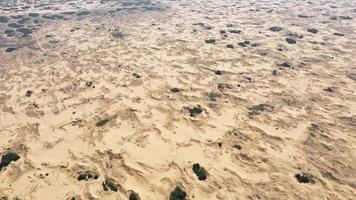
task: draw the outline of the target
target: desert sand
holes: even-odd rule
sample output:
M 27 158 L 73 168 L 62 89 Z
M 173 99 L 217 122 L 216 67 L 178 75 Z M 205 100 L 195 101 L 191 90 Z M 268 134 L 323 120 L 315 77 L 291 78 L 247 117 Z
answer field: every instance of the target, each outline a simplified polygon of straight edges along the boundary
M 249 0 L 236 1 L 224 0 L 44 0 L 1 0 L 0 8 L 0 199 L 63 200 L 109 199 L 174 200 L 315 199 L 356 199 L 356 1 L 346 0 L 335 1 Z

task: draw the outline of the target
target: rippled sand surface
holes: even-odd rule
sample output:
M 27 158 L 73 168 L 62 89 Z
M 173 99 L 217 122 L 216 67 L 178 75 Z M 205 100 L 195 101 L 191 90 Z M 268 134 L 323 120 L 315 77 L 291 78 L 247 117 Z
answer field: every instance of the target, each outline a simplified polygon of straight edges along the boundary
M 90 199 L 192 200 L 283 199 L 355 199 L 356 193 L 356 16 L 356 2 L 348 0 L 335 1 L 249 0 L 236 1 L 226 0 L 100 0 L 1 0 L 0 8 L 0 199 L 46 200 L 55 199 L 85 200 Z

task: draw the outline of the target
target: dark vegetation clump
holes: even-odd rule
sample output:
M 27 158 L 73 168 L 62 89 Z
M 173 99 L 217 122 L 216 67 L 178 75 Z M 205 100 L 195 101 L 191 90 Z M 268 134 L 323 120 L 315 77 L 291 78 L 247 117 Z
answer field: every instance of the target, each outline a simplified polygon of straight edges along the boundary
M 175 186 L 177 187 L 170 193 L 169 200 L 184 200 L 186 199 L 186 195 L 187 195 L 185 191 L 183 191 L 179 186 Z
M 199 180 L 203 181 L 207 179 L 207 176 L 208 174 L 204 167 L 201 167 L 199 163 L 196 163 L 195 165 L 194 163 L 192 169 L 193 171 L 197 176 Z
M 214 73 L 217 75 L 222 75 L 223 73 L 224 72 L 220 70 L 216 70 Z
M 20 159 L 20 157 L 17 153 L 11 152 L 7 152 L 9 153 L 4 154 L 1 159 L 0 166 L 0 172 L 2 169 L 3 168 L 7 166 L 12 162 L 16 161 Z
M 222 96 L 220 95 L 222 94 L 212 92 L 210 93 L 208 93 L 208 97 L 210 101 L 215 101 Z
M 105 125 L 111 120 L 107 119 L 104 119 L 99 121 L 96 123 L 97 128 L 98 127 L 100 127 Z
M 91 179 L 98 179 L 99 176 L 96 174 L 86 171 L 85 171 L 83 172 L 82 172 L 78 175 L 77 180 L 80 181 L 87 181 Z
M 138 194 L 139 193 L 137 193 L 133 191 L 132 191 L 129 196 L 129 200 L 140 200 L 140 198 Z
M 116 192 L 118 191 L 118 187 L 116 183 L 112 180 L 111 179 L 107 179 L 102 183 L 103 189 L 104 191 L 108 191 L 110 190 Z
M 312 176 L 308 174 L 303 173 L 301 174 L 296 174 L 295 177 L 299 183 L 313 183 L 316 181 L 314 181 Z
M 191 117 L 195 117 L 203 112 L 203 111 L 200 105 L 198 105 L 192 108 L 190 108 L 188 109 Z

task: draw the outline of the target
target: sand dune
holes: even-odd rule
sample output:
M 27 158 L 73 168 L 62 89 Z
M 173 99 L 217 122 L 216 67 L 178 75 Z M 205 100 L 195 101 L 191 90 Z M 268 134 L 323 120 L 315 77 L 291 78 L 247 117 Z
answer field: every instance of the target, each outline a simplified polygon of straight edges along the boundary
M 229 200 L 246 199 L 355 199 L 356 195 L 356 65 L 356 2 L 346 0 L 336 1 L 293 1 L 289 0 L 265 1 L 248 0 L 240 1 L 216 0 L 176 1 L 160 0 L 75 0 L 20 1 L 5 0 L 0 2 L 0 199 L 76 199 L 137 199 L 146 200 L 169 199 Z

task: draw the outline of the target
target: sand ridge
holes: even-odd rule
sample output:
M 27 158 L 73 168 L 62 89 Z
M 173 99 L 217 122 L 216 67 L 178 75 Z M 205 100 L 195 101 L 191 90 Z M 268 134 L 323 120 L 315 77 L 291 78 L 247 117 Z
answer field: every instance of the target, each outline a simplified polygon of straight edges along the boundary
M 353 199 L 356 195 L 355 161 L 356 105 L 355 30 L 356 4 L 351 1 L 291 1 L 287 0 L 269 1 L 186 1 L 132 1 L 66 1 L 33 3 L 5 1 L 2 6 L 0 26 L 2 32 L 0 49 L 0 157 L 14 151 L 21 158 L 3 166 L 0 172 L 0 197 L 4 199 L 167 199 L 184 194 L 186 199 Z M 9 28 L 10 23 L 20 24 L 31 13 L 40 13 L 25 21 L 23 27 Z M 199 172 L 207 175 L 206 180 L 199 180 Z M 25 27 L 32 31 L 26 35 L 20 29 Z M 192 170 L 194 163 L 205 169 Z M 8 34 L 5 30 L 15 30 L 13 37 Z

